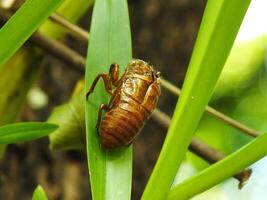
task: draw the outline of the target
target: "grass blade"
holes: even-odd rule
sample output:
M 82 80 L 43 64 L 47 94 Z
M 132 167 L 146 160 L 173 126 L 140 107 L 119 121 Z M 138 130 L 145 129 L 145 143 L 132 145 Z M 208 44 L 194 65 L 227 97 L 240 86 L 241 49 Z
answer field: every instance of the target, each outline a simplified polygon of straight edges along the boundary
M 45 192 L 41 186 L 39 185 L 38 185 L 35 190 L 33 194 L 32 200 L 47 200 L 47 198 Z
M 2 28 L 0 30 L 0 45 L 1 43 L 0 52 L 0 69 L 3 65 L 16 51 L 30 36 L 41 24 L 59 5 L 63 0 L 45 0 L 47 1 L 39 0 L 27 0 Z
M 206 8 L 198 36 L 190 63 L 179 101 L 176 107 L 168 133 L 158 160 L 149 181 L 142 198 L 144 200 L 150 200 L 165 199 L 187 150 L 188 146 L 204 110 L 212 94 L 212 92 L 218 79 L 233 43 L 249 4 L 251 0 L 238 0 L 234 1 L 222 0 L 212 1 L 207 1 Z M 233 17 L 233 12 L 236 15 Z
M 168 199 L 172 200 L 179 199 L 188 199 L 193 196 L 206 190 L 228 178 L 234 174 L 239 172 L 263 157 L 267 154 L 267 132 L 243 147 L 239 150 L 208 168 L 202 171 L 196 175 L 181 183 L 174 187 L 171 191 Z
M 37 139 L 41 137 L 47 136 L 50 133 L 57 129 L 59 127 L 56 125 L 43 122 L 26 122 L 22 123 L 18 123 L 10 124 L 3 126 L 0 127 L 0 144 L 7 144 L 21 142 Z
M 117 150 L 104 152 L 100 146 L 99 139 L 95 128 L 97 119 L 98 109 L 101 103 L 108 103 L 108 96 L 104 89 L 102 82 L 100 81 L 95 90 L 86 104 L 86 121 L 87 143 L 87 151 L 91 185 L 93 199 L 98 200 L 109 199 L 107 200 L 118 199 L 122 200 L 126 199 L 130 199 L 131 189 L 132 153 L 132 148 L 122 148 Z M 123 69 L 131 59 L 131 39 L 128 12 L 127 1 L 108 0 L 104 1 L 100 0 L 96 0 L 93 12 L 90 34 L 90 40 L 87 57 L 86 78 L 86 88 L 88 89 L 91 85 L 93 80 L 98 73 L 108 72 L 111 63 L 116 62 L 121 66 L 121 73 Z

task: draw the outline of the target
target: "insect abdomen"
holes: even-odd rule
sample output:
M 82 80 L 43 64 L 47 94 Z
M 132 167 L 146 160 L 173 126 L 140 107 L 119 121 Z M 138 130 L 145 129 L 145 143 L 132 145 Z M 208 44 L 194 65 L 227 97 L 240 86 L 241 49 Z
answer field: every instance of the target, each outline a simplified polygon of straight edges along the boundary
M 101 140 L 102 145 L 105 149 L 109 149 L 127 145 L 131 143 L 138 134 L 140 130 L 143 126 L 146 121 L 149 114 L 141 105 L 132 105 L 137 103 L 132 100 L 129 102 L 122 102 L 118 104 L 119 106 L 107 112 L 105 116 L 102 121 L 100 130 Z

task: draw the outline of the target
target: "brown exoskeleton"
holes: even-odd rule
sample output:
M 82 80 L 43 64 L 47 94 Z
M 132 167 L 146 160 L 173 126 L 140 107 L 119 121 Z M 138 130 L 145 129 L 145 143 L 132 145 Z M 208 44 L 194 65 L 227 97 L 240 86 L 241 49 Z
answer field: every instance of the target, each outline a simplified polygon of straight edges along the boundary
M 108 105 L 104 104 L 101 104 L 98 115 L 98 119 L 96 127 L 100 135 L 102 147 L 106 149 L 110 149 L 130 145 L 136 137 L 156 106 L 160 92 L 159 77 L 160 73 L 156 71 L 147 63 L 141 60 L 133 59 L 128 65 L 123 75 L 119 79 L 119 65 L 115 63 L 110 66 L 109 74 L 105 73 L 102 73 L 97 76 L 93 82 L 87 94 L 87 99 L 94 89 L 99 79 L 103 79 L 106 91 L 111 95 L 111 98 Z M 101 119 L 103 109 L 107 112 L 101 121 Z M 116 87 L 116 89 L 112 90 L 112 85 Z

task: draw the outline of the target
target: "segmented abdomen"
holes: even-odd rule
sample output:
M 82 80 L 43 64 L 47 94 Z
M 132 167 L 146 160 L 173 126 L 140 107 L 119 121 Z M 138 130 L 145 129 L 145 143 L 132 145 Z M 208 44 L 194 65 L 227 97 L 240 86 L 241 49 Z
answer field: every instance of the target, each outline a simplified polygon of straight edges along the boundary
M 143 126 L 147 119 L 150 114 L 144 107 L 136 102 L 132 99 L 127 101 L 123 101 L 119 102 L 117 107 L 112 109 L 106 113 L 102 121 L 100 129 L 101 142 L 103 148 L 108 149 L 114 148 L 122 146 L 126 146 L 131 143 L 138 134 L 140 130 Z

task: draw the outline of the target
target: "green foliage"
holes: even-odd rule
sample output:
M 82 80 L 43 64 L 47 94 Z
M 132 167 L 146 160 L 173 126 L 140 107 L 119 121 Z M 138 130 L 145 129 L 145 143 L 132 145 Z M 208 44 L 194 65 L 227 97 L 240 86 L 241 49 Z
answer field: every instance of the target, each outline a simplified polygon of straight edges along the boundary
M 225 0 L 208 1 L 206 7 L 196 43 L 193 52 L 180 98 L 175 110 L 170 127 L 158 160 L 144 192 L 142 199 L 164 199 L 168 192 L 186 152 L 187 148 L 200 120 L 205 107 L 210 99 L 213 90 L 228 56 L 237 33 L 250 1 L 248 0 L 229 1 Z M 235 18 L 232 17 L 232 13 L 235 13 Z M 198 187 L 196 184 L 194 187 Z
M 48 122 L 52 123 L 59 124 L 59 128 L 51 134 L 49 135 L 50 143 L 50 147 L 52 150 L 73 149 L 85 149 L 85 104 L 84 92 L 83 87 L 84 89 L 84 82 L 77 85 L 73 95 L 69 102 L 65 104 L 59 106 L 54 109 L 48 120 Z
M 232 50 L 226 62 L 223 70 L 215 89 L 213 97 L 213 101 L 219 98 L 226 97 L 236 97 L 245 90 L 252 84 L 256 81 L 259 75 L 262 71 L 262 68 L 264 63 L 267 47 L 267 38 L 266 34 L 249 41 L 239 42 L 234 45 Z
M 239 172 L 243 169 L 252 164 L 263 157 L 267 154 L 267 148 L 261 148 L 267 146 L 267 132 L 254 140 L 226 158 L 220 161 L 208 168 L 202 171 L 196 175 L 179 184 L 172 189 L 168 198 L 168 199 L 172 200 L 181 199 L 188 199 L 193 196 L 200 193 L 217 184 L 228 178 L 234 174 Z M 238 165 L 236 162 L 238 159 Z
M 0 100 L 0 115 L 2 116 L 0 120 L 0 125 L 13 122 L 16 118 L 18 114 L 25 99 L 27 93 L 33 82 L 37 77 L 40 71 L 41 67 L 40 61 L 42 61 L 42 55 L 34 49 L 28 45 L 26 45 L 15 53 L 13 57 L 0 69 L 0 89 L 1 93 Z M 84 13 L 92 3 L 92 1 L 84 0 L 79 1 L 65 0 L 62 4 L 58 9 L 57 12 L 72 22 L 76 22 Z M 47 21 L 40 27 L 40 31 L 47 36 L 55 38 L 62 38 L 64 32 L 61 27 L 49 21 Z M 2 48 L 2 44 L 0 50 L 0 52 Z
M 115 199 L 130 199 L 131 189 L 132 153 L 132 148 L 123 148 L 112 151 L 103 151 L 99 142 L 99 137 L 95 128 L 97 119 L 98 109 L 101 103 L 108 103 L 108 96 L 104 89 L 102 81 L 100 81 L 95 90 L 90 96 L 89 100 L 86 104 L 86 130 L 87 152 L 91 183 L 92 194 L 94 200 Z M 121 66 L 121 71 L 131 59 L 131 44 L 130 27 L 128 14 L 127 1 L 106 0 L 106 1 L 96 0 L 93 12 L 92 21 L 90 31 L 90 39 L 87 56 L 86 79 L 86 90 L 90 87 L 94 79 L 99 73 L 108 72 L 111 63 L 116 62 Z
M 40 73 L 41 69 L 42 54 L 38 51 L 29 45 L 25 45 L 25 46 L 17 51 L 0 70 L 0 89 L 1 93 L 0 98 L 0 115 L 2 116 L 0 120 L 0 125 L 14 122 L 19 113 L 24 102 L 26 97 L 26 95 L 33 83 Z M 92 1 L 84 0 L 79 1 L 65 0 L 62 4 L 57 11 L 63 16 L 66 16 L 70 21 L 75 22 L 80 18 L 92 3 Z M 64 36 L 64 32 L 60 26 L 53 24 L 47 20 L 40 29 L 41 32 L 47 36 L 55 38 L 60 38 Z M 0 152 L 3 152 L 4 149 L 1 145 Z M 10 32 L 12 31 L 17 32 L 18 29 L 12 30 L 11 28 Z M 3 44 L 0 47 L 0 53 L 2 50 Z M 8 48 L 12 47 L 12 45 L 7 45 Z
M 219 0 L 217 1 L 208 1 L 204 17 L 191 61 L 180 100 L 175 111 L 171 125 L 159 159 L 143 195 L 143 199 L 164 199 L 168 193 L 177 171 L 183 159 L 191 138 L 197 127 L 204 109 L 210 98 L 224 64 L 226 62 L 226 66 L 215 89 L 214 100 L 223 97 L 240 95 L 242 101 L 238 104 L 233 106 L 237 109 L 231 114 L 237 118 L 241 117 L 243 112 L 256 118 L 242 119 L 240 121 L 248 121 L 255 127 L 261 126 L 262 131 L 267 126 L 258 120 L 264 121 L 267 112 L 260 113 L 265 102 L 257 90 L 265 90 L 264 78 L 257 89 L 248 87 L 259 75 L 266 47 L 266 37 L 259 38 L 259 40 L 235 46 L 232 55 L 226 60 L 239 27 L 250 1 L 233 1 Z M 84 147 L 85 120 L 86 122 L 86 143 L 93 199 L 130 199 L 131 189 L 132 151 L 131 147 L 110 151 L 103 151 L 99 143 L 99 138 L 95 128 L 98 110 L 98 106 L 102 103 L 107 103 L 109 98 L 100 80 L 100 82 L 86 104 L 84 91 L 80 92 L 67 103 L 55 109 L 48 121 L 61 125 L 56 131 L 57 125 L 36 122 L 12 124 L 0 127 L 0 144 L 4 144 L 27 141 L 45 136 L 54 131 L 50 137 L 52 149 L 79 149 Z M 108 0 L 104 1 L 97 0 L 94 9 L 91 28 L 90 44 L 88 48 L 86 78 L 86 88 L 87 90 L 98 73 L 108 72 L 111 63 L 116 62 L 121 65 L 121 72 L 131 59 L 131 40 L 128 14 L 127 1 Z M 265 148 L 267 141 L 266 133 L 225 159 L 175 187 L 170 194 L 169 199 L 186 199 L 205 190 L 231 176 L 262 157 L 267 153 Z M 0 31 L 0 68 L 61 2 L 61 0 L 51 0 L 47 1 L 35 0 L 28 0 Z M 16 59 L 8 62 L 1 72 L 4 76 L 0 80 L 0 85 L 4 91 L 0 99 L 0 112 L 5 114 L 0 123 L 7 123 L 14 120 L 28 89 L 39 70 L 27 64 L 36 64 L 30 60 L 32 51 L 28 49 L 25 52 L 17 52 Z M 64 14 L 71 21 L 77 21 L 80 16 L 93 1 L 82 0 L 80 4 L 73 4 L 73 1 L 65 1 L 59 12 Z M 64 31 L 55 29 L 51 22 L 47 22 L 40 30 L 50 36 L 58 38 L 63 35 Z M 42 188 L 38 186 L 33 195 L 33 199 L 47 199 Z M 204 118 L 202 126 L 206 125 L 202 132 L 210 132 L 209 119 Z M 251 102 L 260 103 L 253 110 L 249 109 Z M 245 64 L 240 57 L 250 58 Z M 226 126 L 221 124 L 213 127 L 216 133 L 216 128 Z M 244 142 L 236 141 L 238 146 L 242 146 Z M 14 70 L 13 66 L 19 66 L 20 70 Z M 244 89 L 249 89 L 248 94 L 244 94 Z M 239 160 L 238 164 L 232 165 L 235 160 Z M 24 22 L 31 18 L 31 23 Z M 8 80 L 14 80 L 10 85 Z M 6 103 L 12 106 L 5 107 Z M 86 120 L 83 115 L 85 110 Z M 23 63 L 24 59 L 29 61 Z M 239 77 L 238 82 L 235 77 Z
M 58 7 L 62 0 L 45 0 L 47 1 L 39 0 L 27 0 L 11 18 L 0 30 L 0 42 L 1 46 L 0 51 L 0 67 L 4 66 L 3 65 L 16 51 L 31 35 L 52 12 Z M 28 22 L 30 18 L 30 24 Z
M 267 110 L 265 105 L 267 95 L 267 77 L 264 64 L 267 47 L 267 35 L 263 35 L 261 36 L 249 41 L 239 42 L 235 44 L 228 58 L 215 89 L 212 101 L 211 106 L 222 111 L 227 115 L 253 129 L 263 133 L 267 131 Z M 249 142 L 253 139 L 246 135 L 239 130 L 229 126 L 222 121 L 218 120 L 209 114 L 205 114 L 202 119 L 195 134 L 207 143 L 213 146 L 227 154 L 231 153 Z M 201 162 L 190 155 L 190 159 L 198 169 L 201 169 L 207 167 L 207 163 Z M 253 104 L 253 109 L 250 108 Z
M 7 144 L 21 142 L 33 140 L 42 137 L 46 136 L 58 128 L 58 126 L 54 124 L 52 124 L 41 122 L 23 122 L 25 123 L 20 123 L 10 124 L 0 127 L 0 144 Z
M 40 67 L 36 66 L 37 61 L 31 57 L 34 53 L 33 49 L 28 47 L 24 47 L 26 48 L 21 49 L 15 53 L 13 58 L 8 61 L 3 68 L 0 69 L 0 89 L 1 93 L 0 98 L 0 116 L 1 114 L 0 125 L 14 122 L 14 121 L 19 113 L 26 97 L 27 92 L 31 86 L 34 80 L 39 74 Z M 36 59 L 41 57 L 37 56 Z
M 35 190 L 33 194 L 32 200 L 48 200 L 46 196 L 45 192 L 41 186 L 39 185 L 38 185 Z

